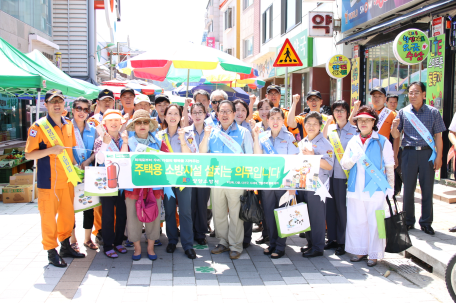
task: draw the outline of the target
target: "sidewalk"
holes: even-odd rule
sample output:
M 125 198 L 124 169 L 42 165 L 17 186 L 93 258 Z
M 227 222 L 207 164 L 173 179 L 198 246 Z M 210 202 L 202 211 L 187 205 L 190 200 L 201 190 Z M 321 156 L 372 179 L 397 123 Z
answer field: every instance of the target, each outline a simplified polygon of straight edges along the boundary
M 334 250 L 326 251 L 323 258 L 303 259 L 299 250 L 307 242 L 297 236 L 290 237 L 287 242 L 286 256 L 274 261 L 262 253 L 266 245 L 252 245 L 243 252 L 240 260 L 230 260 L 227 253 L 216 255 L 209 254 L 218 241 L 214 238 L 208 238 L 209 246 L 194 245 L 198 258 L 192 261 L 185 256 L 181 246 L 172 255 L 165 252 L 167 243 L 166 235 L 160 236 L 164 246 L 155 248 L 159 259 L 153 262 L 146 258 L 146 247 L 142 238 L 143 258 L 136 263 L 131 260 L 132 250 L 115 260 L 109 259 L 99 251 L 87 251 L 83 245 L 82 213 L 76 214 L 77 235 L 82 251 L 89 255 L 84 259 L 66 259 L 70 266 L 62 269 L 47 265 L 47 253 L 42 250 L 40 224 L 40 219 L 36 203 L 20 204 L 0 204 L 0 302 L 34 302 L 106 302 L 157 302 L 161 300 L 168 302 L 237 303 L 292 302 L 348 302 L 411 302 L 452 302 L 441 279 L 427 272 L 409 260 L 397 254 L 389 254 L 374 268 L 367 267 L 366 262 L 353 263 L 349 262 L 350 255 L 336 256 Z M 392 273 L 387 277 L 383 277 L 388 269 Z M 253 237 L 255 241 L 261 234 L 255 233 Z
M 416 218 L 415 229 L 409 231 L 413 246 L 406 251 L 427 263 L 433 267 L 433 273 L 443 278 L 447 264 L 450 259 L 456 252 L 456 233 L 450 233 L 448 229 L 456 225 L 456 204 L 450 204 L 441 200 L 443 196 L 445 198 L 455 197 L 456 192 L 456 188 L 437 184 L 434 191 L 434 220 L 432 226 L 435 231 L 435 235 L 433 236 L 424 233 L 420 228 L 418 221 L 421 215 L 421 195 L 418 188 L 415 194 L 415 214 Z M 397 198 L 401 210 L 402 208 L 402 195 Z

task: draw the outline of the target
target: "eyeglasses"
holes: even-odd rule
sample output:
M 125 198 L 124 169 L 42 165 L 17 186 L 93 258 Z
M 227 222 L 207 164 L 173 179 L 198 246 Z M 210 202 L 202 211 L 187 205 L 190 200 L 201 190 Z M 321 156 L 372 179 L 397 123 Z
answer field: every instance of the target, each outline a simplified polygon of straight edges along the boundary
M 233 111 L 229 110 L 227 111 L 220 111 L 219 113 L 222 115 L 228 115 L 233 113 Z
M 374 119 L 366 118 L 359 118 L 358 117 L 357 122 L 361 124 L 365 124 L 376 121 Z
M 310 98 L 312 99 L 307 99 L 307 102 L 313 102 L 311 103 L 315 102 L 318 102 L 322 99 L 314 98 Z
M 56 99 L 53 99 L 48 101 L 47 103 L 52 104 L 59 104 L 64 103 L 64 100 L 60 98 Z
M 201 111 L 199 112 L 193 112 L 192 115 L 199 116 L 203 116 L 204 114 L 205 113 Z
M 211 103 L 217 105 L 222 101 L 224 100 L 214 100 L 212 101 L 211 102 Z
M 135 121 L 135 125 L 149 125 L 150 122 L 148 121 L 142 120 L 144 121 Z
M 268 93 L 268 95 L 273 96 L 279 96 L 282 94 L 275 92 L 277 93 Z
M 337 109 L 333 111 L 335 112 L 333 113 L 341 114 L 346 113 L 346 110 L 342 109 Z
M 408 93 L 410 96 L 417 96 L 422 93 L 417 91 L 413 91 Z

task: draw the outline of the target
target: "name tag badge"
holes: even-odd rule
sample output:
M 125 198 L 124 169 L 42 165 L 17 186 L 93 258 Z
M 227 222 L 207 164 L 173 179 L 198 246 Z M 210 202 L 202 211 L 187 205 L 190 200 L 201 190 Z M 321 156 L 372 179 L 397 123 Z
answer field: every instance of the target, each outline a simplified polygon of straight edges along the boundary
M 279 142 L 281 143 L 287 143 L 287 141 L 286 140 L 282 140 L 282 141 Z

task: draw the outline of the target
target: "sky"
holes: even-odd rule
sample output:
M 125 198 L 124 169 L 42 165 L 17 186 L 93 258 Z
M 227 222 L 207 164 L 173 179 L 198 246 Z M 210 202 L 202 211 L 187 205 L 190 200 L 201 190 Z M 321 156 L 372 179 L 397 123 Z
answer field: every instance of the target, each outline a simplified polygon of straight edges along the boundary
M 118 42 L 126 42 L 129 35 L 131 48 L 146 51 L 159 46 L 163 43 L 170 43 L 174 41 L 191 42 L 200 44 L 202 40 L 204 28 L 204 15 L 208 0 L 121 0 L 121 22 L 117 22 L 117 29 L 116 36 Z M 109 41 L 109 30 L 106 22 L 104 10 L 96 10 L 97 30 L 97 41 Z

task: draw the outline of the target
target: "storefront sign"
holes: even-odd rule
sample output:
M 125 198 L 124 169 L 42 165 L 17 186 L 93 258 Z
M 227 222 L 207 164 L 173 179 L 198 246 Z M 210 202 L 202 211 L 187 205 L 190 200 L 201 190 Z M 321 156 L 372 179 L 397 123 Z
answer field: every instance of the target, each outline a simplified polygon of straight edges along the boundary
M 333 38 L 333 12 L 320 12 L 310 11 L 309 14 L 309 37 L 328 37 Z
M 414 0 L 342 0 L 342 32 L 344 32 L 353 29 L 362 24 L 375 18 L 386 14 L 390 11 L 400 7 Z
M 429 40 L 427 36 L 424 32 L 417 29 L 410 29 L 405 31 L 404 31 L 397 35 L 393 43 L 393 52 L 397 60 L 402 63 L 407 65 L 411 65 L 418 64 L 424 61 L 428 55 L 429 51 Z
M 0 92 L 0 109 L 5 110 L 10 110 L 14 107 L 17 107 L 18 105 L 18 99 L 17 97 L 6 94 L 1 94 Z
M 271 52 L 266 55 L 254 61 L 253 66 L 254 68 L 258 70 L 259 74 L 259 78 L 263 79 L 267 79 L 275 76 L 275 70 L 276 70 L 273 66 L 273 65 L 275 58 L 275 54 Z
M 428 60 L 427 73 L 427 83 L 426 100 L 428 104 L 438 109 L 442 115 L 442 105 L 444 89 L 444 68 L 445 64 L 444 60 L 445 56 L 445 34 L 444 34 L 430 38 L 430 48 Z
M 345 77 L 349 74 L 351 69 L 351 65 L 350 61 L 346 56 L 342 55 L 336 55 L 332 57 L 331 57 L 327 63 L 326 66 L 326 70 L 329 76 L 335 79 L 340 79 Z
M 207 47 L 215 48 L 215 37 L 207 37 L 206 44 Z
M 436 36 L 444 34 L 444 17 L 439 17 L 432 20 L 432 36 Z
M 351 57 L 355 58 L 358 58 L 359 56 L 359 45 L 354 45 L 353 50 L 353 56 Z
M 303 64 L 302 66 L 290 67 L 288 69 L 289 73 L 290 72 L 313 66 L 313 38 L 309 37 L 307 33 L 309 32 L 306 28 L 305 30 L 293 37 L 289 39 L 297 53 Z M 285 74 L 285 68 L 279 66 L 276 70 L 276 76 L 281 76 Z M 280 44 L 277 48 L 276 53 L 278 54 L 282 46 Z
M 117 153 L 107 152 L 106 157 L 106 167 L 108 168 L 116 162 L 119 166 L 119 172 L 113 178 L 118 177 L 119 188 L 132 188 L 181 186 L 188 187 L 213 187 L 259 189 L 293 189 L 302 188 L 316 191 L 319 177 L 320 156 L 288 155 L 236 155 L 214 154 L 126 153 Z
M 355 101 L 359 100 L 359 84 L 360 82 L 359 77 L 359 73 L 360 59 L 361 58 L 357 57 L 351 60 L 352 62 L 351 83 L 351 95 L 350 108 L 353 108 L 354 104 Z

